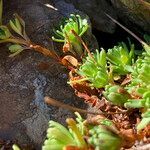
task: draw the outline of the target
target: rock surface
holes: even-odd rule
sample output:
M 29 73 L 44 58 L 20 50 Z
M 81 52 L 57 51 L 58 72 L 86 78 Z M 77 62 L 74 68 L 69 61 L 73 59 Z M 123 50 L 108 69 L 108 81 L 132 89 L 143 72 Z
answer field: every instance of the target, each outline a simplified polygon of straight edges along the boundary
M 64 123 L 66 117 L 73 114 L 65 110 L 52 107 L 48 107 L 43 101 L 43 97 L 47 95 L 69 104 L 78 106 L 79 107 L 83 107 L 83 103 L 74 95 L 74 91 L 67 84 L 67 71 L 61 66 L 54 62 L 50 59 L 38 53 L 31 51 L 26 51 L 14 58 L 9 58 L 8 55 L 7 47 L 3 45 L 0 45 L 0 51 L 1 49 L 0 58 L 0 106 L 0 139 L 2 138 L 8 140 L 15 139 L 24 144 L 33 144 L 37 149 L 41 149 L 41 145 L 45 136 L 45 131 L 47 127 L 49 119 L 57 120 L 59 122 Z M 113 33 L 116 25 L 107 18 L 103 13 L 103 11 L 111 14 L 116 19 L 116 13 L 112 6 L 111 0 L 89 0 L 65 0 L 68 2 L 72 2 L 74 5 L 67 3 L 63 0 L 33 0 L 35 1 L 27 0 L 4 0 L 4 22 L 7 22 L 11 18 L 13 13 L 17 12 L 26 22 L 27 32 L 32 41 L 42 45 L 50 49 L 55 49 L 57 52 L 61 49 L 51 41 L 52 29 L 58 23 L 62 17 L 67 16 L 73 12 L 79 12 L 75 7 L 87 13 L 91 18 L 92 22 L 97 29 L 104 32 Z M 45 64 L 46 63 L 48 64 L 48 67 L 45 71 L 41 64 Z M 97 43 L 93 46 L 92 40 L 88 40 L 91 46 L 96 47 Z
M 144 1 L 138 0 L 65 0 L 68 2 L 74 4 L 75 7 L 80 10 L 88 14 L 93 24 L 93 25 L 97 30 L 109 33 L 114 33 L 116 25 L 109 19 L 108 19 L 104 13 L 104 12 L 107 13 L 116 19 L 119 18 L 123 23 L 126 27 L 131 28 L 135 33 L 137 28 L 149 33 L 150 33 L 150 0 L 142 0 Z M 135 27 L 135 31 L 134 29 Z
M 64 123 L 67 116 L 74 115 L 66 110 L 59 109 L 54 107 L 49 107 L 43 102 L 43 97 L 47 95 L 51 97 L 72 105 L 76 105 L 78 107 L 83 107 L 83 103 L 75 97 L 74 92 L 71 88 L 67 83 L 67 72 L 64 67 L 61 66 L 57 63 L 46 57 L 38 53 L 31 51 L 26 51 L 12 59 L 8 57 L 9 54 L 6 46 L 2 45 L 0 47 L 1 52 L 0 55 L 0 105 L 0 139 L 13 140 L 17 139 L 19 143 L 24 144 L 30 144 L 34 145 L 36 149 L 40 149 L 45 136 L 45 132 L 48 125 L 49 119 L 57 120 L 59 122 Z M 28 0 L 24 1 L 16 0 L 8 0 L 4 2 L 4 17 L 6 22 L 11 18 L 13 13 L 18 13 L 25 20 L 27 27 L 27 32 L 32 41 L 47 47 L 50 49 L 58 48 L 54 45 L 50 39 L 53 27 L 57 24 L 64 15 L 54 9 L 46 7 L 44 4 L 54 5 L 55 4 L 48 0 L 36 0 L 32 1 Z M 65 10 L 62 10 L 65 15 L 69 14 L 74 11 L 76 11 L 72 5 L 66 4 L 67 9 L 65 9 L 65 3 L 61 4 L 55 3 L 58 9 L 62 9 L 62 5 Z M 45 70 L 41 67 L 43 62 L 43 64 L 47 63 L 49 67 Z
M 140 28 L 145 31 L 145 32 L 150 33 L 150 0 L 142 0 L 144 1 L 138 0 L 111 0 L 114 7 L 116 11 L 117 16 L 118 16 L 123 23 L 128 27 L 135 28 Z
M 75 7 L 80 10 L 86 13 L 90 18 L 92 22 L 94 28 L 95 27 L 97 30 L 109 33 L 114 33 L 116 25 L 104 14 L 104 12 L 110 14 L 116 19 L 116 14 L 114 9 L 111 5 L 110 3 L 105 0 L 65 0 L 68 2 L 74 4 Z

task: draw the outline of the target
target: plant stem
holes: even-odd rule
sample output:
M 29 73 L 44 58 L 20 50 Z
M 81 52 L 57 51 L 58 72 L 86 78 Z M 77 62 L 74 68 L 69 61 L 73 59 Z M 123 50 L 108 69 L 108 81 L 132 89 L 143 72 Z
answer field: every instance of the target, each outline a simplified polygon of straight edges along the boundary
M 50 105 L 51 105 L 62 108 L 75 112 L 77 112 L 87 114 L 101 115 L 105 114 L 102 112 L 98 112 L 100 113 L 93 112 L 78 108 L 71 106 L 67 104 L 65 104 L 56 100 L 51 98 L 47 96 L 44 98 L 44 99 L 47 104 Z
M 88 48 L 80 36 L 78 36 L 78 34 L 73 30 L 71 30 L 71 31 L 78 40 L 80 42 L 81 42 L 85 49 L 89 55 L 94 61 L 96 64 L 96 62 L 93 56 Z
M 25 40 L 19 39 L 18 39 L 14 38 L 16 39 L 11 38 L 4 40 L 0 40 L 0 43 L 10 43 L 8 42 L 13 43 L 17 44 L 15 43 L 19 44 L 22 44 L 28 46 L 29 46 L 29 42 L 28 44 Z
M 57 60 L 60 60 L 59 56 L 56 54 L 56 52 L 49 50 L 48 49 L 43 47 L 39 45 L 33 44 L 33 43 L 29 45 L 31 46 L 28 46 L 38 52 L 42 53 L 43 55 L 48 56 Z

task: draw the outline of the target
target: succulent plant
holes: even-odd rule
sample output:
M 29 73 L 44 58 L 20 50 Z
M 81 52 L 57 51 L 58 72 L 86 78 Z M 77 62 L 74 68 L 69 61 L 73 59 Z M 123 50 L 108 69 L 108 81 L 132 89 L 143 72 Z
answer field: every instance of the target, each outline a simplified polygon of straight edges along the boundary
M 66 19 L 65 23 L 59 27 L 61 28 L 55 31 L 55 37 L 51 37 L 55 41 L 64 43 L 63 49 L 64 53 L 69 51 L 78 56 L 79 56 L 82 64 L 78 63 L 77 59 L 70 55 L 67 55 L 64 60 L 70 60 L 73 67 L 73 72 L 76 67 L 76 74 L 78 77 L 74 80 L 69 82 L 75 82 L 79 83 L 86 80 L 86 84 L 85 89 L 89 84 L 91 88 L 89 92 L 94 89 L 96 94 L 94 96 L 105 96 L 105 98 L 113 104 L 119 106 L 129 109 L 133 109 L 138 108 L 142 115 L 141 114 L 142 119 L 137 125 L 137 130 L 140 131 L 150 124 L 150 53 L 149 36 L 147 35 L 145 36 L 147 43 L 143 42 L 142 40 L 132 33 L 127 29 L 126 30 L 132 35 L 142 44 L 145 51 L 142 55 L 138 57 L 137 61 L 134 61 L 134 44 L 130 45 L 130 50 L 128 49 L 126 44 L 122 42 L 117 46 L 113 47 L 112 49 L 108 49 L 107 54 L 103 48 L 100 52 L 97 49 L 96 52 L 91 54 L 86 48 L 83 43 L 80 37 L 88 30 L 89 26 L 87 19 L 83 19 L 78 15 L 71 14 L 69 19 Z M 49 122 L 49 127 L 47 131 L 47 137 L 41 150 L 68 150 L 68 147 L 75 147 L 78 149 L 88 149 L 91 145 L 97 150 L 105 150 L 107 149 L 112 150 L 116 150 L 121 149 L 122 139 L 117 133 L 110 129 L 110 126 L 112 126 L 112 122 L 108 120 L 104 120 L 99 123 L 100 125 L 87 126 L 84 124 L 84 120 L 78 113 L 76 121 L 69 117 L 66 121 L 68 125 L 68 129 L 56 122 L 52 121 Z M 61 60 L 55 52 L 52 52 L 47 49 L 33 43 L 30 40 L 26 34 L 25 29 L 25 23 L 16 13 L 14 19 L 9 21 L 9 27 L 2 24 L 3 5 L 3 1 L 0 0 L 0 43 L 12 43 L 9 46 L 9 50 L 12 54 L 9 56 L 14 56 L 26 49 L 34 49 L 37 51 L 42 53 L 47 56 L 54 56 L 52 57 L 58 60 Z M 125 75 L 131 75 L 131 82 L 122 86 L 118 84 L 119 81 L 113 81 L 113 76 L 116 74 L 124 78 Z M 88 52 L 88 56 L 82 59 L 84 50 L 82 44 Z M 17 145 L 13 145 L 13 150 L 18 150 L 20 149 Z M 88 138 L 84 139 L 84 136 L 91 136 Z M 93 95 L 91 93 L 87 93 L 92 97 Z M 125 29 L 126 28 L 118 23 L 118 24 Z M 106 90 L 102 93 L 99 93 L 103 91 L 101 90 Z M 109 15 L 106 15 L 113 20 Z
M 108 49 L 107 56 L 108 61 L 111 63 L 113 70 L 113 72 L 119 74 L 119 75 L 123 75 L 128 73 L 131 72 L 132 68 L 131 66 L 133 62 L 134 58 L 134 45 L 132 44 L 130 44 L 130 51 L 128 50 L 127 45 L 123 42 L 121 42 L 118 46 L 114 46 L 112 49 Z
M 137 126 L 137 130 L 139 131 L 146 127 L 149 123 L 150 125 L 150 91 L 146 91 L 146 93 L 145 91 L 142 97 L 142 99 L 130 99 L 123 105 L 127 108 L 140 108 L 144 109 L 142 112 L 142 117 L 141 121 Z
M 44 143 L 44 147 L 43 145 L 42 150 L 49 150 L 47 149 L 51 150 L 49 149 L 58 150 L 62 150 L 64 146 L 65 147 L 67 145 L 76 145 L 76 144 L 70 132 L 64 127 L 60 124 L 56 122 L 52 121 L 49 122 L 49 127 L 47 131 L 47 138 Z
M 118 85 L 109 85 L 105 86 L 105 91 L 103 93 L 107 100 L 111 102 L 115 105 L 122 106 L 124 106 L 124 103 L 127 102 L 127 101 L 130 97 L 129 93 L 122 87 Z
M 142 99 L 128 99 L 128 101 L 124 104 L 126 108 L 146 108 L 144 109 L 149 108 L 150 108 L 150 91 L 148 91 L 144 93 L 142 97 Z
M 144 113 L 142 115 L 142 119 L 138 125 L 137 126 L 137 130 L 140 131 L 146 127 L 146 126 L 150 124 L 150 109 L 149 109 Z
M 123 105 L 127 108 L 137 108 L 141 109 L 142 113 L 142 118 L 141 122 L 137 125 L 137 130 L 139 131 L 144 128 L 149 124 L 150 124 L 150 87 L 150 46 L 146 44 L 146 49 L 144 45 L 145 53 L 144 51 L 140 57 L 139 55 L 139 57 L 135 63 L 133 67 L 133 71 L 131 73 L 132 79 L 130 84 L 125 87 L 132 96 L 132 93 L 138 97 L 137 99 L 128 99 L 128 101 Z
M 97 49 L 95 54 L 94 52 L 91 58 L 91 55 L 88 55 L 84 61 L 83 59 L 83 64 L 82 64 L 77 72 L 80 76 L 84 77 L 85 79 L 86 80 L 90 82 L 90 86 L 93 87 L 98 88 L 102 88 L 109 83 L 109 76 L 107 70 L 106 57 L 106 53 L 104 49 L 103 49 L 99 52 Z
M 82 19 L 80 15 L 77 15 L 71 14 L 69 19 L 66 19 L 64 24 L 60 26 L 60 30 L 56 30 L 55 32 L 55 36 L 52 37 L 53 40 L 57 42 L 63 42 L 64 44 L 64 52 L 67 51 L 71 51 L 71 52 L 80 56 L 83 54 L 83 50 L 82 45 L 80 42 L 71 31 L 73 30 L 77 35 L 81 37 L 84 33 L 88 30 L 89 26 L 87 19 Z
M 63 126 L 60 124 L 56 122 L 52 121 L 49 122 L 49 127 L 47 131 L 47 139 L 45 141 L 43 147 L 42 145 L 42 150 L 49 150 L 53 149 L 54 150 L 58 150 L 67 149 L 67 147 L 72 146 L 79 148 L 86 148 L 87 146 L 87 145 L 83 137 L 83 130 L 84 132 L 82 121 L 83 121 L 81 117 L 78 113 L 76 113 L 77 117 L 78 124 L 74 119 L 70 118 L 69 117 L 66 121 L 68 125 L 69 130 L 68 130 Z
M 119 136 L 112 132 L 108 130 L 105 126 L 101 125 L 97 126 L 94 126 L 89 132 L 90 136 L 88 140 L 89 143 L 94 146 L 95 150 L 119 150 L 121 147 L 122 140 Z

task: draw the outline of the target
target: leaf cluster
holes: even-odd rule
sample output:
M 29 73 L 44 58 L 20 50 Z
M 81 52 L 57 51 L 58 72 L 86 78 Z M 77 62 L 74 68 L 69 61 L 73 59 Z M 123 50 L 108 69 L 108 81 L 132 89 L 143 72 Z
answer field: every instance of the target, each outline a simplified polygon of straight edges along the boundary
M 60 124 L 56 122 L 52 121 L 49 122 L 49 127 L 47 131 L 47 138 L 44 143 L 42 150 L 46 150 L 50 149 L 57 150 L 70 150 L 70 148 L 74 149 L 87 150 L 101 150 L 99 149 L 104 150 L 108 149 L 113 150 L 119 150 L 121 146 L 122 140 L 122 138 L 112 131 L 107 129 L 107 127 L 110 128 L 114 126 L 113 122 L 107 119 L 100 119 L 98 124 L 94 125 L 89 123 L 81 117 L 79 113 L 75 112 L 76 116 L 77 116 L 76 121 L 72 118 L 68 118 L 66 121 L 68 125 L 68 130 L 63 126 Z M 87 136 L 88 134 L 88 138 L 89 139 L 85 140 L 84 136 Z
M 64 44 L 63 51 L 65 52 L 69 51 L 73 53 L 74 54 L 81 56 L 83 54 L 83 50 L 82 45 L 78 39 L 76 38 L 74 34 L 72 34 L 72 30 L 79 36 L 81 37 L 84 33 L 88 30 L 89 26 L 87 19 L 82 19 L 80 15 L 77 15 L 71 14 L 69 18 L 64 21 L 65 22 L 60 25 L 60 29 L 58 30 L 54 30 L 55 36 L 52 37 L 53 40 L 57 42 L 63 42 Z
M 150 123 L 149 115 L 145 117 L 144 113 L 149 114 L 150 105 L 150 53 L 149 55 L 150 49 L 149 45 L 145 44 L 143 46 L 145 50 L 142 54 L 135 59 L 134 45 L 130 43 L 130 50 L 128 49 L 126 44 L 122 42 L 117 46 L 113 47 L 112 49 L 108 49 L 107 53 L 103 49 L 99 52 L 98 50 L 85 58 L 77 71 L 76 71 L 79 76 L 81 76 L 82 80 L 73 81 L 74 83 L 78 83 L 87 82 L 91 88 L 98 88 L 96 89 L 103 88 L 104 90 L 102 94 L 105 98 L 114 105 L 115 105 L 129 109 L 133 109 L 138 108 L 142 113 L 142 118 L 141 123 L 137 126 L 138 132 L 145 127 Z M 122 84 L 119 80 L 126 77 L 130 77 L 129 83 Z M 145 126 L 144 122 L 145 120 Z
M 77 122 L 73 119 L 72 118 L 68 118 L 66 121 L 68 125 L 68 129 L 67 129 L 63 126 L 60 124 L 56 122 L 52 121 L 49 122 L 49 127 L 47 131 L 47 139 L 46 139 L 42 148 L 42 150 L 52 149 L 55 150 L 69 150 L 69 147 L 75 147 L 81 149 L 85 149 L 87 148 L 87 144 L 84 139 L 83 137 L 84 135 L 84 131 L 83 133 L 84 128 L 83 124 L 83 120 L 79 114 L 77 113 L 76 112 L 77 118 Z

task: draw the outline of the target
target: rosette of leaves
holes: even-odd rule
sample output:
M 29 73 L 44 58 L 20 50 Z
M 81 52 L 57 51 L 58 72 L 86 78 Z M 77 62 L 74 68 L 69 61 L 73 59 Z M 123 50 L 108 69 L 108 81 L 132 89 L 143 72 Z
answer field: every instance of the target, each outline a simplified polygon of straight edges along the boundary
M 95 126 L 91 129 L 89 131 L 90 136 L 88 140 L 88 141 L 95 149 L 96 150 L 119 150 L 121 147 L 122 139 L 115 133 L 107 128 L 108 125 L 108 127 L 112 125 L 111 121 L 110 123 L 110 120 L 108 124 L 108 120 L 106 124 L 105 122 L 105 125 L 101 125 Z
M 2 0 L 0 2 L 0 43 L 14 43 L 9 46 L 9 50 L 12 54 L 10 55 L 11 57 L 16 55 L 23 51 L 25 49 L 30 49 L 30 41 L 25 32 L 25 22 L 16 14 L 15 13 L 15 18 L 12 20 L 10 20 L 9 24 L 11 28 L 14 32 L 14 33 L 18 35 L 19 36 L 13 36 L 13 35 L 10 31 L 8 27 L 4 25 L 2 25 L 2 10 L 3 5 Z
M 144 93 L 145 92 L 149 90 L 150 88 L 150 56 L 145 53 L 142 55 L 146 55 L 139 58 L 138 59 L 135 64 L 133 68 L 133 72 L 131 74 L 132 78 L 131 82 L 127 87 L 128 90 L 131 94 L 134 91 L 137 95 L 142 96 Z
M 60 29 L 58 30 L 53 31 L 55 32 L 55 36 L 52 37 L 53 40 L 57 42 L 62 42 L 64 43 L 64 47 L 63 47 L 64 52 L 69 51 L 79 56 L 81 56 L 83 54 L 83 50 L 82 45 L 81 43 L 71 31 L 73 30 L 77 35 L 81 37 L 84 33 L 88 30 L 89 26 L 87 19 L 82 19 L 80 15 L 77 15 L 71 14 L 69 19 L 66 19 L 64 23 L 65 24 L 60 25 Z
M 133 63 L 134 59 L 134 45 L 132 44 L 130 44 L 130 51 L 127 46 L 124 42 L 121 42 L 118 46 L 114 46 L 112 49 L 108 49 L 107 56 L 107 58 L 111 65 L 114 73 L 121 75 L 125 75 L 130 72 L 132 71 L 132 67 L 131 67 Z
M 74 147 L 86 149 L 87 147 L 87 145 L 84 139 L 83 138 L 83 128 L 81 119 L 82 119 L 79 113 L 77 119 L 78 123 L 73 119 L 72 118 L 68 118 L 66 121 L 68 125 L 69 130 L 68 130 L 63 126 L 60 124 L 56 122 L 52 121 L 49 122 L 49 127 L 47 131 L 47 139 L 45 141 L 43 147 L 42 145 L 42 150 L 65 150 L 70 149 L 67 147 Z
M 105 91 L 103 93 L 107 100 L 111 102 L 112 104 L 120 106 L 124 106 L 124 103 L 128 101 L 127 100 L 130 98 L 130 94 L 122 87 L 118 85 L 109 85 L 105 86 Z
M 137 129 L 138 131 L 144 128 L 149 124 L 150 124 L 150 54 L 149 56 L 150 48 L 148 44 L 146 50 L 144 46 L 144 48 L 146 52 L 144 52 L 143 51 L 142 56 L 139 57 L 135 63 L 133 68 L 133 72 L 131 74 L 132 78 L 131 82 L 126 88 L 130 94 L 134 93 L 135 96 L 136 94 L 138 98 L 136 99 L 130 99 L 125 103 L 125 107 L 130 108 L 138 108 L 141 110 L 142 114 L 142 118 L 141 122 L 137 125 Z
M 150 124 L 150 109 L 149 109 L 144 113 L 142 113 L 142 118 L 141 122 L 137 125 L 137 130 L 140 131 L 146 127 L 146 126 Z
M 140 123 L 137 126 L 137 130 L 139 131 L 143 129 L 148 125 L 150 124 L 150 86 L 149 84 L 148 88 L 144 87 L 139 87 L 139 88 L 134 86 L 134 88 L 135 88 L 138 95 L 140 95 L 141 98 L 137 99 L 130 99 L 123 105 L 127 108 L 137 108 L 141 109 L 142 114 L 142 118 Z
M 86 81 L 90 82 L 90 86 L 93 87 L 98 88 L 102 88 L 106 86 L 109 82 L 109 75 L 107 69 L 106 57 L 106 53 L 104 49 L 103 49 L 99 52 L 97 49 L 96 52 L 91 55 L 88 55 L 84 61 L 83 59 L 83 64 L 78 68 L 80 69 L 76 72 L 82 77 L 84 78 L 81 80 L 88 80 Z M 78 80 L 77 82 L 79 83 Z
M 133 70 L 131 74 L 132 79 L 131 82 L 126 88 L 128 91 L 128 92 L 132 94 L 134 91 L 134 95 L 135 94 L 140 97 L 143 98 L 146 96 L 144 95 L 150 95 L 146 93 L 149 93 L 150 87 L 150 54 L 149 56 L 148 52 L 143 52 L 141 57 L 140 55 L 139 57 L 135 63 L 133 67 Z

